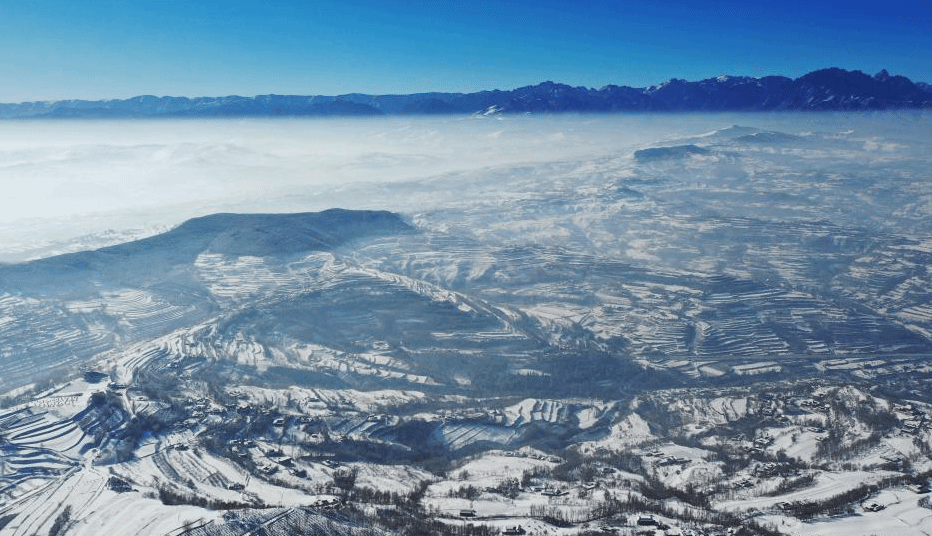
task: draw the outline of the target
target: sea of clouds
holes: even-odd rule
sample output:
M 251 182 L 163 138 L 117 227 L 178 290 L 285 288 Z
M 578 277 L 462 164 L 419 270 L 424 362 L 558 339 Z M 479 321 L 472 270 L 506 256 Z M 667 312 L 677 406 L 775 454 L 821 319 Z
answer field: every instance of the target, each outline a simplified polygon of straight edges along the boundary
M 783 162 L 789 167 L 807 165 L 805 156 L 831 150 L 845 157 L 831 140 L 844 139 L 852 161 L 889 159 L 892 165 L 912 166 L 898 171 L 929 185 L 928 157 L 931 153 L 932 113 L 911 112 L 871 114 L 810 113 L 756 114 L 646 114 L 340 119 L 217 119 L 0 121 L 0 171 L 4 192 L 0 199 L 0 261 L 11 262 L 115 243 L 165 230 L 188 218 L 216 212 L 283 212 L 323 210 L 330 207 L 387 209 L 408 213 L 439 209 L 453 203 L 486 202 L 489 195 L 508 195 L 508 185 L 522 178 L 547 175 L 549 166 L 569 163 L 583 170 L 587 164 L 618 174 L 636 174 L 639 168 L 630 156 L 638 149 L 703 141 L 705 136 L 735 124 L 806 137 L 806 147 L 789 152 Z M 743 159 L 734 173 L 754 173 L 753 157 Z M 491 181 L 495 188 L 478 187 Z

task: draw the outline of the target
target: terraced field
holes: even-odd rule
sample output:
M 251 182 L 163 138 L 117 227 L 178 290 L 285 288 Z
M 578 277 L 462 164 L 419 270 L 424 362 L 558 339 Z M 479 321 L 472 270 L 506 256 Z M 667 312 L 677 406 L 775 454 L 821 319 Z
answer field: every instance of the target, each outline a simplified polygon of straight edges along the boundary
M 431 363 L 506 356 L 508 370 L 536 369 L 532 363 L 553 350 L 596 349 L 623 357 L 656 361 L 918 354 L 932 348 L 929 220 L 904 200 L 929 196 L 903 166 L 862 151 L 862 141 L 847 134 L 821 133 L 787 136 L 750 128 L 733 128 L 680 140 L 704 148 L 702 155 L 665 152 L 646 160 L 623 155 L 516 170 L 489 170 L 485 176 L 468 178 L 487 193 L 482 197 L 443 198 L 443 209 L 414 212 L 417 233 L 375 231 L 376 236 L 315 251 L 298 251 L 295 239 L 275 230 L 271 236 L 286 249 L 277 254 L 252 231 L 210 239 L 219 229 L 212 223 L 193 222 L 171 233 L 207 232 L 206 238 L 186 233 L 190 246 L 153 236 L 149 253 L 133 246 L 112 266 L 93 256 L 39 262 L 32 287 L 14 283 L 25 277 L 15 269 L 0 302 L 0 389 L 17 386 L 35 370 L 74 367 L 109 352 L 209 321 L 218 332 L 179 351 L 215 358 L 223 354 L 242 364 L 301 362 L 341 377 L 429 384 L 453 384 L 471 381 L 467 373 L 442 374 Z M 68 273 L 58 284 L 41 277 Z M 917 166 L 921 152 L 902 156 Z M 63 272 L 70 263 L 84 266 L 80 272 Z M 366 355 L 380 355 L 381 365 L 367 361 Z M 311 361 L 309 347 L 322 348 Z M 235 240 L 259 240 L 248 246 Z
M 399 492 L 389 474 L 434 479 L 427 467 L 474 466 L 489 451 L 561 453 L 580 443 L 588 451 L 639 457 L 627 468 L 645 475 L 608 482 L 629 497 L 647 476 L 670 485 L 711 489 L 708 504 L 728 505 L 740 494 L 771 505 L 764 488 L 734 492 L 708 486 L 738 486 L 713 456 L 836 461 L 833 441 L 872 445 L 856 453 L 863 466 L 879 466 L 898 452 L 924 465 L 929 422 L 917 408 L 899 417 L 880 396 L 926 404 L 932 342 L 932 231 L 929 184 L 900 166 L 932 166 L 932 151 L 892 149 L 881 158 L 864 148 L 865 140 L 846 132 L 779 133 L 747 127 L 651 144 L 643 152 L 447 176 L 385 187 L 385 201 L 410 210 L 405 214 L 339 211 L 285 215 L 217 215 L 188 221 L 169 232 L 123 245 L 0 268 L 0 516 L 10 534 L 47 533 L 67 502 L 73 509 L 73 534 L 114 529 L 132 494 L 142 506 L 139 532 L 181 533 L 186 529 L 165 519 L 169 511 L 204 524 L 192 534 L 232 531 L 207 504 L 237 507 L 243 533 L 288 525 L 330 526 L 327 516 L 307 514 L 308 505 L 349 491 L 336 483 L 351 476 Z M 491 517 L 508 514 L 487 467 L 479 491 L 434 481 L 433 507 L 456 512 L 477 495 Z M 823 389 L 799 380 L 814 377 L 823 382 L 870 384 L 870 393 L 838 391 L 833 399 L 743 392 L 782 382 L 800 391 Z M 581 516 L 595 484 L 584 480 L 561 505 Z M 513 490 L 526 514 L 534 503 L 527 489 Z M 573 468 L 572 479 L 599 476 L 593 466 Z M 522 468 L 562 464 L 542 455 Z M 877 395 L 872 407 L 841 407 Z M 793 397 L 828 404 L 825 414 Z M 442 190 L 435 201 L 417 186 Z

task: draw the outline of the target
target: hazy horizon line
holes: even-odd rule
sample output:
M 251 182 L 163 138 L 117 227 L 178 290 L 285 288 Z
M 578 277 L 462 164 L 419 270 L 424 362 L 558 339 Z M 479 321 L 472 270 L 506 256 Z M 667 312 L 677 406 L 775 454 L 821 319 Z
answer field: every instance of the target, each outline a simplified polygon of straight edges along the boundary
M 784 74 L 771 74 L 759 76 L 725 73 L 710 77 L 691 80 L 674 77 L 645 86 L 631 86 L 618 83 L 611 83 L 598 87 L 586 85 L 575 85 L 550 79 L 531 84 L 511 87 L 503 89 L 498 87 L 468 91 L 456 91 L 428 90 L 408 92 L 392 92 L 384 93 L 376 92 L 354 91 L 340 94 L 276 92 L 249 94 L 240 94 L 236 93 L 208 95 L 200 94 L 166 94 L 158 95 L 150 93 L 137 94 L 124 97 L 76 98 L 60 98 L 38 99 L 0 102 L 0 105 L 17 105 L 47 103 L 78 102 L 104 102 L 127 101 L 150 97 L 156 98 L 189 99 L 255 98 L 262 97 L 306 97 L 337 98 L 354 96 L 385 97 L 427 95 L 469 95 L 488 92 L 505 92 L 551 84 L 596 91 L 600 91 L 609 87 L 616 87 L 643 90 L 659 86 L 671 81 L 678 80 L 689 82 L 698 82 L 722 78 L 737 78 L 760 79 L 778 77 L 796 80 L 809 74 L 825 70 L 838 69 L 851 73 L 861 73 L 871 77 L 888 70 L 884 68 L 873 75 L 860 69 L 849 69 L 842 67 L 830 66 L 807 71 L 795 77 Z M 909 78 L 908 76 L 888 73 L 890 77 L 903 76 L 913 83 L 930 84 L 922 80 Z

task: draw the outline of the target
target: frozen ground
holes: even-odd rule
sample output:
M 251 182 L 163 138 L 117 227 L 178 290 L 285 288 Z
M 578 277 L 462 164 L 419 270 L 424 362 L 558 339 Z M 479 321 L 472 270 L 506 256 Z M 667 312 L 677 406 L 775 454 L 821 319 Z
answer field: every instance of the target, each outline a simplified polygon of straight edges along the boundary
M 137 167 L 140 192 L 118 214 L 106 213 L 90 189 L 75 199 L 76 218 L 68 224 L 7 211 L 5 259 L 41 258 L 0 268 L 0 514 L 1 534 L 47 533 L 70 505 L 68 535 L 110 530 L 134 510 L 144 519 L 137 533 L 179 533 L 186 523 L 205 523 L 202 534 L 235 533 L 234 527 L 337 524 L 347 534 L 376 522 L 378 531 L 396 532 L 412 512 L 451 525 L 523 526 L 540 533 L 572 533 L 607 525 L 633 534 L 637 515 L 653 513 L 684 533 L 762 519 L 785 534 L 921 532 L 929 519 L 911 487 L 932 468 L 928 353 L 932 352 L 932 199 L 930 115 L 916 113 L 865 115 L 642 116 L 388 120 L 383 122 L 224 122 L 225 130 L 197 121 L 174 141 L 171 121 L 150 130 L 117 122 L 84 140 L 72 130 L 36 149 L 5 139 L 0 162 L 26 182 L 42 175 L 55 192 L 48 210 L 57 211 L 76 174 L 99 173 L 103 189 Z M 147 235 L 202 212 L 308 210 L 335 206 L 387 209 L 398 213 L 336 212 L 300 216 L 217 216 L 196 220 L 146 240 L 91 253 L 79 250 Z M 851 491 L 841 511 L 820 504 Z M 28 128 L 53 133 L 61 124 L 36 122 Z M 172 169 L 178 181 L 155 182 Z

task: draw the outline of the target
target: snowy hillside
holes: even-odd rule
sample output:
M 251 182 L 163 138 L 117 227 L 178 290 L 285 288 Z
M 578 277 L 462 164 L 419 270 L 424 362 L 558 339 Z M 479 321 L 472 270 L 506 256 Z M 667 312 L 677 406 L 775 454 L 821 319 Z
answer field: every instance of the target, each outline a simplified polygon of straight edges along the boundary
M 466 170 L 404 181 L 340 186 L 342 195 L 392 209 L 203 216 L 135 241 L 0 267 L 0 534 L 636 534 L 648 530 L 674 534 L 930 534 L 932 461 L 932 309 L 931 139 L 905 139 L 894 117 L 882 117 L 877 132 L 768 125 L 685 129 L 621 152 Z

